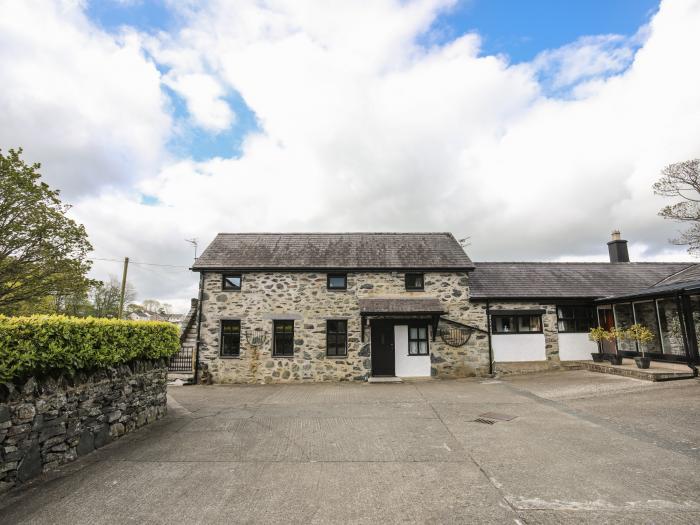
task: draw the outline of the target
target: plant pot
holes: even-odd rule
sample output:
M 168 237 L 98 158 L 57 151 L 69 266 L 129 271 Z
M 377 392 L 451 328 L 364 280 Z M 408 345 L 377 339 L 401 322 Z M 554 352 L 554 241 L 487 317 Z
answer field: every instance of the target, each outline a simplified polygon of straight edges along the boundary
M 621 365 L 622 363 L 622 356 L 614 354 L 609 355 L 609 360 L 612 365 Z
M 598 362 L 596 363 L 602 362 L 605 360 L 603 354 L 599 353 L 591 353 L 592 358 L 594 362 Z
M 650 358 L 648 357 L 634 357 L 635 362 L 638 368 L 643 369 L 648 369 L 650 366 Z

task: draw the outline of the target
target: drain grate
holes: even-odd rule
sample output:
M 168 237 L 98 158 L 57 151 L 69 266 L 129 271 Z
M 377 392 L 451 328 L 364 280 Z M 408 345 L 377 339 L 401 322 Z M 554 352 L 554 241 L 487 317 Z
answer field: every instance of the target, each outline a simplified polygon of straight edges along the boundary
M 484 424 L 493 425 L 496 421 L 483 418 L 480 417 L 473 420 L 475 422 Z
M 478 417 L 500 421 L 510 421 L 516 418 L 518 416 L 513 416 L 505 414 L 494 412 L 488 412 L 479 415 Z

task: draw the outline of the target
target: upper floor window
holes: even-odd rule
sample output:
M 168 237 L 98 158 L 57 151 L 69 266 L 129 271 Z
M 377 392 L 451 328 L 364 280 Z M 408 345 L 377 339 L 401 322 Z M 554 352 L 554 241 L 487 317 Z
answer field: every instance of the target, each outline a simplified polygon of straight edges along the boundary
M 240 291 L 242 286 L 242 274 L 223 274 L 222 288 L 223 290 L 236 291 Z
M 330 290 L 347 290 L 347 274 L 327 274 L 327 288 Z
M 524 333 L 542 333 L 542 328 L 541 315 L 524 314 L 520 315 L 492 315 L 492 333 L 497 334 Z
M 224 357 L 232 357 L 240 355 L 240 345 L 241 325 L 240 320 L 221 320 L 221 334 L 220 355 Z
M 424 273 L 406 273 L 405 278 L 405 284 L 406 290 L 424 290 Z
M 335 357 L 338 356 L 347 356 L 347 320 L 327 320 L 327 355 Z
M 594 311 L 593 306 L 579 305 L 561 305 L 557 307 L 558 331 L 564 333 L 569 332 L 574 333 L 578 332 L 580 333 L 589 332 L 591 328 L 596 326 Z
M 290 357 L 294 355 L 294 321 L 288 320 L 275 320 L 273 323 L 273 356 L 277 356 Z

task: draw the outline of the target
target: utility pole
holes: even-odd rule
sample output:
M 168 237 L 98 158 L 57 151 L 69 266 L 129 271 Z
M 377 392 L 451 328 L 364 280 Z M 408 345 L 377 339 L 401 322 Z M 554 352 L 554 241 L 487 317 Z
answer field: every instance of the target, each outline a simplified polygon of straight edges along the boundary
M 125 256 L 124 263 L 123 274 L 122 279 L 121 286 L 119 307 L 118 314 L 118 319 L 121 319 L 123 315 L 124 304 L 126 283 L 128 266 L 129 262 L 129 258 Z

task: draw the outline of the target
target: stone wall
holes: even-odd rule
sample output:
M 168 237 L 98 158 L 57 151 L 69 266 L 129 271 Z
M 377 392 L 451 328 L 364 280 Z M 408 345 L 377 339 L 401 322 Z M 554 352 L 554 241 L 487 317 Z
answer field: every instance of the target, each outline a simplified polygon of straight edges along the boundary
M 507 362 L 494 362 L 494 372 L 504 375 L 537 372 L 562 368 L 559 357 L 558 329 L 556 305 L 537 302 L 503 302 L 491 302 L 489 306 L 492 313 L 499 309 L 512 310 L 542 309 L 546 311 L 542 316 L 542 325 L 545 342 L 545 360 L 539 361 Z
M 167 370 L 165 361 L 137 362 L 88 375 L 79 375 L 70 381 L 63 378 L 38 381 L 32 377 L 21 386 L 8 384 L 0 385 L 0 491 L 7 489 L 102 446 L 108 442 L 162 417 L 166 412 L 166 396 Z
M 241 291 L 222 291 L 222 274 L 207 272 L 204 276 L 200 354 L 200 364 L 203 382 L 242 383 L 315 381 L 365 380 L 371 371 L 370 330 L 366 328 L 364 341 L 361 340 L 361 321 L 358 298 L 371 296 L 438 297 L 447 313 L 446 318 L 486 329 L 485 306 L 470 304 L 468 274 L 461 272 L 425 273 L 425 291 L 411 292 L 405 290 L 404 274 L 399 272 L 370 272 L 348 273 L 346 291 L 327 291 L 326 273 L 318 272 L 244 272 Z M 488 339 L 486 333 L 476 332 L 465 347 L 450 347 L 438 339 L 430 342 L 432 374 L 438 377 L 461 377 L 488 374 Z M 242 333 L 254 329 L 262 329 L 268 336 L 264 345 L 252 347 L 242 335 L 240 357 L 219 357 L 221 319 L 240 319 Z M 348 324 L 348 354 L 346 358 L 326 357 L 326 323 L 327 319 L 346 319 Z M 294 320 L 294 357 L 273 357 L 271 337 L 273 319 Z

